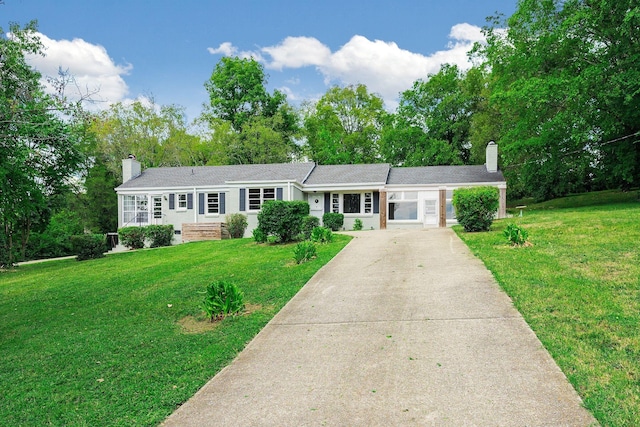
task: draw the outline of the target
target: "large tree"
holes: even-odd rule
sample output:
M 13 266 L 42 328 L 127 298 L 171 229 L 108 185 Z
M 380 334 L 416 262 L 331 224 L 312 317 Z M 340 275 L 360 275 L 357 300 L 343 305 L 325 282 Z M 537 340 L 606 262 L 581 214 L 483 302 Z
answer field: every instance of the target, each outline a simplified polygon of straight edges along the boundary
M 16 250 L 24 254 L 31 230 L 39 224 L 45 226 L 51 211 L 52 203 L 68 186 L 72 177 L 80 168 L 83 160 L 80 149 L 81 141 L 84 136 L 82 121 L 74 121 L 77 110 L 73 109 L 62 99 L 45 94 L 41 82 L 41 75 L 27 64 L 26 55 L 42 55 L 42 46 L 36 34 L 36 25 L 33 21 L 22 28 L 13 23 L 7 35 L 0 28 L 0 265 L 11 265 L 17 256 Z
M 322 164 L 344 164 L 373 163 L 383 161 L 380 152 L 380 138 L 386 115 L 381 98 L 374 94 L 369 93 L 365 85 L 361 85 L 342 87 L 334 86 L 327 91 L 318 102 L 308 107 L 304 119 L 304 132 L 306 139 L 304 150 L 311 159 Z
M 613 185 L 627 187 L 640 183 L 640 145 L 637 141 L 640 129 L 640 8 L 635 0 L 601 0 L 597 1 L 575 0 L 520 0 L 515 15 L 506 20 L 498 19 L 486 31 L 488 43 L 481 51 L 491 72 L 489 108 L 500 117 L 499 140 L 510 185 L 541 199 L 564 195 L 569 192 Z
M 407 166 L 444 165 L 449 164 L 467 164 L 472 163 L 470 133 L 471 118 L 476 101 L 475 96 L 465 84 L 466 76 L 454 65 L 444 64 L 438 73 L 431 75 L 426 79 L 416 81 L 412 88 L 402 93 L 398 109 L 391 126 L 386 129 L 383 140 L 383 149 L 385 156 L 390 163 Z
M 214 134 L 214 144 L 226 139 L 228 144 L 218 145 L 218 159 L 223 159 L 230 164 L 253 163 L 272 163 L 290 161 L 297 153 L 297 146 L 295 142 L 298 131 L 297 115 L 287 102 L 285 94 L 277 90 L 270 94 L 267 89 L 267 77 L 261 64 L 252 58 L 223 57 L 216 65 L 209 80 L 204 83 L 210 97 L 210 103 L 204 116 L 208 121 Z M 215 132 L 222 133 L 216 136 Z

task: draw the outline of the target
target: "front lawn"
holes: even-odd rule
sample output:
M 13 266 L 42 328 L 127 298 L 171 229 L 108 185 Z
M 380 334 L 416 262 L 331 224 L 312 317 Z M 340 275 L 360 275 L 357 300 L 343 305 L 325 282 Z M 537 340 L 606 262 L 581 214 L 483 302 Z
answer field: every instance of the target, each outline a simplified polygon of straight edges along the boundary
M 102 259 L 82 262 L 67 260 L 22 266 L 13 272 L 0 272 L 0 424 L 15 426 L 68 425 L 88 426 L 109 425 L 156 425 L 190 397 L 233 358 L 312 276 L 348 243 L 350 237 L 334 234 L 334 243 L 318 246 L 318 258 L 297 266 L 293 260 L 293 245 L 257 245 L 248 239 L 192 243 L 169 248 L 114 254 Z M 228 318 L 212 327 L 206 321 L 199 305 L 207 284 L 217 279 L 232 281 L 244 292 L 248 313 L 239 317 Z
M 640 205 L 636 193 L 617 193 L 607 192 L 573 198 L 579 208 L 571 208 L 571 198 L 527 208 L 522 217 L 496 221 L 490 233 L 465 233 L 457 227 L 458 234 L 491 271 L 579 393 L 585 405 L 604 426 L 640 426 Z M 531 247 L 511 248 L 501 233 L 509 222 L 515 222 L 528 230 Z

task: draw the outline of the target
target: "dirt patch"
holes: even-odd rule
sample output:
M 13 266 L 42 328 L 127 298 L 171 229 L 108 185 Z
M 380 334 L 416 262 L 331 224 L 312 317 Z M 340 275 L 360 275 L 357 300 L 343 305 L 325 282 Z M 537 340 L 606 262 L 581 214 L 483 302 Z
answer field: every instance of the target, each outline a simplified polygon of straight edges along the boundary
M 188 334 L 198 334 L 207 332 L 215 329 L 220 324 L 220 320 L 212 322 L 208 319 L 203 317 L 186 316 L 178 321 L 179 324 L 183 333 Z M 262 305 L 256 304 L 245 304 L 245 310 L 238 316 L 244 316 L 253 313 L 262 309 Z

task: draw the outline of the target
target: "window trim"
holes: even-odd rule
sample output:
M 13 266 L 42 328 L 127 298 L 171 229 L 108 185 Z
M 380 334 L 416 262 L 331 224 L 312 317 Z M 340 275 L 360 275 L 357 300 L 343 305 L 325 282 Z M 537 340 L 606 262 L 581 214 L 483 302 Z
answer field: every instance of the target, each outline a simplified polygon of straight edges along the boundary
M 187 211 L 188 204 L 187 193 L 176 193 L 176 199 L 175 210 L 178 211 Z M 184 206 L 180 205 L 184 202 Z M 181 199 L 184 198 L 184 200 Z
M 277 200 L 277 191 L 276 187 L 254 187 L 250 188 L 247 188 L 247 212 L 259 212 L 266 201 Z M 252 199 L 252 195 L 254 196 Z
M 374 190 L 368 190 L 364 191 L 334 192 L 330 192 L 329 204 L 330 212 L 343 214 L 346 217 L 372 217 L 374 214 Z M 345 195 L 359 195 L 359 212 L 345 213 Z
M 387 204 L 387 221 L 394 223 L 416 223 L 420 222 L 420 207 L 418 203 L 420 199 L 419 195 L 417 191 L 393 191 L 388 193 Z M 392 209 L 392 205 L 403 205 L 415 204 L 416 219 L 395 219 L 395 210 Z M 390 218 L 393 214 L 394 218 Z
M 205 216 L 214 216 L 216 217 L 220 215 L 220 206 L 221 208 L 220 199 L 220 192 L 204 192 L 205 206 Z M 215 200 L 213 203 L 210 199 L 210 197 L 215 195 Z M 210 209 L 215 205 L 218 205 L 214 212 Z
M 138 225 L 149 225 L 149 198 L 147 194 L 124 194 L 122 201 L 122 224 L 124 227 Z M 139 218 L 142 219 L 146 217 L 146 221 L 138 220 Z M 129 213 L 129 220 L 127 217 Z

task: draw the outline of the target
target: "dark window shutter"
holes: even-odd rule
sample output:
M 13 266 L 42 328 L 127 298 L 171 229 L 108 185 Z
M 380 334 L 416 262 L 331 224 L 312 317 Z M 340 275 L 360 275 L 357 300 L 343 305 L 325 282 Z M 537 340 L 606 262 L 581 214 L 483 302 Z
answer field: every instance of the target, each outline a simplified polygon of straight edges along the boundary
M 198 193 L 198 209 L 200 215 L 205 214 L 205 193 Z
M 330 193 L 324 193 L 324 213 L 328 213 L 331 212 L 331 197 Z
M 276 199 L 279 200 L 283 200 L 283 188 L 279 187 L 281 188 L 276 188 Z
M 225 197 L 225 193 L 220 193 L 219 196 L 219 213 L 221 214 L 225 214 L 226 212 Z
M 187 193 L 187 209 L 193 209 L 193 194 L 191 193 Z
M 246 189 L 244 188 L 240 188 L 239 191 L 239 211 L 244 212 L 242 211 L 246 211 Z
M 374 192 L 373 195 L 373 213 L 376 214 L 380 213 L 380 196 L 379 192 Z
M 175 208 L 175 195 L 174 193 L 170 193 L 169 196 L 169 208 L 170 210 L 174 210 Z

